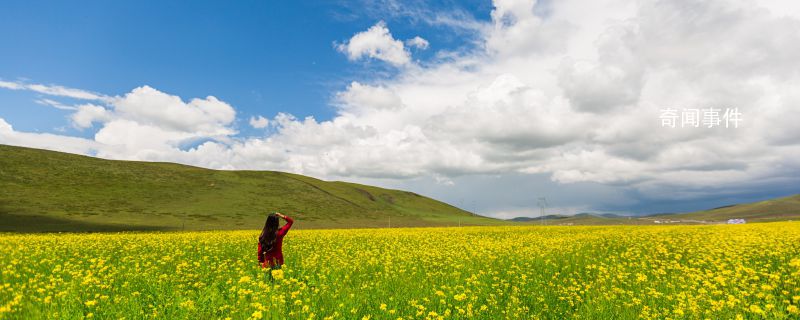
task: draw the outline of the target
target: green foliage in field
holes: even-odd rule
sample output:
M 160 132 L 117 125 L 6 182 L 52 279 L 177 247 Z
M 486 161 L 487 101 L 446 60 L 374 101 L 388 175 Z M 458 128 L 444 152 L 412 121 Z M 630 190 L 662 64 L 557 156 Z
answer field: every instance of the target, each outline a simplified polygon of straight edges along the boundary
M 300 175 L 268 171 L 219 171 L 175 164 L 107 160 L 50 151 L 0 145 L 0 231 L 95 231 L 181 229 L 251 229 L 263 224 L 266 213 L 279 210 L 298 218 L 298 228 L 343 227 L 372 227 L 407 226 L 496 224 L 502 221 L 478 216 L 441 202 L 414 193 L 343 182 L 328 182 Z
M 231 231 L 156 233 L 0 235 L 0 318 L 17 319 L 50 318 L 283 319 L 287 318 L 310 319 L 434 319 L 471 317 L 481 319 L 668 319 L 763 319 L 797 319 L 800 315 L 800 222 L 742 225 L 680 226 L 546 227 L 490 227 L 334 230 L 290 230 L 284 244 L 286 263 L 281 271 L 273 274 L 274 281 L 257 265 L 255 248 L 258 231 Z

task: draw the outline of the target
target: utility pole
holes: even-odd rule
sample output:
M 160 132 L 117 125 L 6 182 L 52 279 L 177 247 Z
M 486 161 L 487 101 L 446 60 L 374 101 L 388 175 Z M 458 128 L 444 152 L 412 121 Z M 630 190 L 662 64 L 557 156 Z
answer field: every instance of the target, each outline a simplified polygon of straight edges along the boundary
M 545 223 L 544 214 L 545 216 L 545 210 L 547 206 L 547 202 L 546 197 L 542 197 L 538 198 L 538 204 L 540 208 L 540 221 L 543 226 Z

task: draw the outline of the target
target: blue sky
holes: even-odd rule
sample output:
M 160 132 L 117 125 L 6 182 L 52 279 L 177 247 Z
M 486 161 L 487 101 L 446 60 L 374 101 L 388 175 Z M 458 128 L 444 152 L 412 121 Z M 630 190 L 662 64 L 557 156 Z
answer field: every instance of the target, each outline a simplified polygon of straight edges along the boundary
M 354 181 L 416 191 L 491 216 L 538 215 L 537 197 L 547 196 L 557 213 L 604 211 L 639 213 L 695 210 L 798 193 L 800 178 L 800 132 L 788 117 L 800 102 L 797 95 L 800 11 L 791 1 L 689 1 L 677 3 L 618 0 L 593 1 L 398 1 L 339 2 L 211 2 L 141 1 L 129 2 L 5 1 L 0 6 L 0 142 L 119 159 L 177 162 L 218 169 L 257 169 L 290 171 L 327 179 Z M 669 108 L 738 108 L 743 114 L 742 128 L 664 128 L 659 119 L 660 111 Z
M 333 48 L 334 41 L 342 41 L 383 19 L 392 23 L 392 34 L 407 39 L 412 33 L 435 41 L 433 50 L 469 45 L 455 32 L 440 32 L 440 28 L 413 21 L 412 17 L 357 12 L 358 4 L 293 1 L 280 4 L 260 1 L 245 1 L 233 5 L 212 1 L 187 3 L 175 1 L 144 1 L 122 2 L 94 1 L 82 2 L 80 6 L 68 1 L 5 1 L 0 16 L 0 36 L 5 42 L 0 69 L 4 80 L 26 79 L 31 82 L 60 85 L 113 95 L 126 93 L 132 88 L 145 84 L 182 97 L 202 97 L 213 95 L 235 106 L 243 116 L 287 112 L 300 116 L 312 115 L 320 119 L 330 119 L 336 112 L 330 105 L 332 92 L 343 89 L 351 80 L 367 77 L 375 70 L 392 73 L 379 65 L 354 65 Z M 3 116 L 21 130 L 49 131 L 64 124 L 57 110 L 47 110 L 33 102 L 31 93 L 0 91 Z M 483 14 L 476 12 L 475 17 L 487 19 L 490 3 L 483 2 L 475 7 L 484 9 Z M 417 59 L 431 58 L 429 51 L 418 54 Z M 453 4 L 436 4 L 444 10 Z M 90 135 L 83 131 L 69 131 L 75 134 Z M 467 1 L 464 10 L 471 7 Z
M 336 54 L 330 42 L 354 32 L 354 27 L 330 18 L 325 12 L 336 9 L 331 7 L 313 8 L 314 4 L 288 3 L 294 7 L 274 6 L 264 2 L 249 2 L 241 6 L 228 6 L 217 3 L 196 3 L 193 7 L 174 2 L 150 1 L 119 3 L 99 1 L 78 8 L 67 1 L 34 3 L 22 1 L 6 5 L 0 24 L 3 38 L 14 44 L 3 49 L 7 57 L 0 64 L 5 79 L 26 78 L 45 83 L 54 83 L 106 93 L 123 93 L 144 83 L 183 96 L 199 96 L 214 95 L 237 106 L 243 112 L 255 113 L 284 111 L 330 117 L 331 111 L 327 104 L 332 86 L 341 86 L 348 73 L 346 59 Z M 4 110 L 5 116 L 23 130 L 46 130 L 56 126 L 55 110 L 49 110 L 48 117 L 55 121 L 44 124 L 38 114 L 45 112 L 23 93 L 2 92 L 4 98 L 32 109 L 28 112 Z

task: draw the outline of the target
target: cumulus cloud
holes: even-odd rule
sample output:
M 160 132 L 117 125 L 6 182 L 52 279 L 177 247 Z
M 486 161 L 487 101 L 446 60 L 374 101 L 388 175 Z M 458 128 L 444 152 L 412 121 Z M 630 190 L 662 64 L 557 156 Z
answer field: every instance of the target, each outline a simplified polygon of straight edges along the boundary
M 427 49 L 429 46 L 429 42 L 423 38 L 419 37 L 420 36 L 415 36 L 414 38 L 406 40 L 405 42 L 406 46 L 410 47 L 414 47 L 423 50 Z
M 260 129 L 267 127 L 269 124 L 269 119 L 266 118 L 260 115 L 259 116 L 250 118 L 249 123 L 253 128 Z
M 9 123 L 0 117 L 0 143 L 11 145 L 23 146 L 72 153 L 90 155 L 94 154 L 96 150 L 103 146 L 92 140 L 81 138 L 45 133 L 32 133 L 16 131 Z
M 107 121 L 111 119 L 111 114 L 104 107 L 96 105 L 90 104 L 84 104 L 76 107 L 77 111 L 70 116 L 74 126 L 78 128 L 88 128 L 92 126 L 94 122 L 102 122 Z
M 144 86 L 134 89 L 129 93 L 113 102 L 115 112 L 124 118 L 134 120 L 140 123 L 182 132 L 192 132 L 203 135 L 216 136 L 230 135 L 234 132 L 227 127 L 235 118 L 235 110 L 228 104 L 212 96 L 208 96 L 204 99 L 195 98 L 187 102 L 182 101 L 180 97 L 164 93 L 148 86 Z
M 0 133 L 7 134 L 12 133 L 13 131 L 13 127 L 7 122 L 4 119 L 0 118 Z
M 348 59 L 352 60 L 356 60 L 366 57 L 381 60 L 395 66 L 403 66 L 411 63 L 411 55 L 402 41 L 395 39 L 390 32 L 384 21 L 380 21 L 365 31 L 357 33 L 346 42 L 336 45 L 337 50 L 347 55 Z M 417 36 L 407 41 L 409 44 L 421 49 L 427 48 L 428 44 L 426 40 Z
M 699 194 L 698 187 L 769 180 L 787 171 L 767 168 L 798 168 L 789 155 L 798 151 L 796 129 L 776 115 L 794 113 L 796 94 L 790 88 L 798 84 L 798 65 L 787 57 L 800 54 L 798 17 L 737 1 L 696 1 L 668 2 L 598 1 L 587 11 L 579 1 L 536 3 L 532 1 L 496 1 L 490 24 L 484 29 L 483 44 L 476 52 L 421 69 L 409 70 L 395 78 L 375 85 L 355 81 L 337 96 L 338 101 L 349 101 L 359 112 L 341 108 L 342 114 L 330 124 L 349 122 L 374 131 L 374 136 L 336 147 L 354 152 L 353 145 L 403 136 L 414 142 L 413 159 L 402 164 L 402 171 L 414 174 L 455 176 L 467 174 L 508 172 L 545 173 L 559 183 L 593 182 L 628 186 L 655 198 L 665 191 L 692 187 L 686 194 Z M 661 128 L 658 121 L 659 109 L 666 108 L 740 108 L 748 123 L 737 129 Z M 389 157 L 395 144 L 370 145 Z
M 96 96 L 107 105 L 78 108 L 71 120 L 80 127 L 102 124 L 93 140 L 16 132 L 6 121 L 0 122 L 0 143 L 16 143 L 40 146 L 49 139 L 65 145 L 74 144 L 77 151 L 96 150 L 99 156 L 121 159 L 172 161 L 214 168 L 283 170 L 329 178 L 417 179 L 423 176 L 453 188 L 468 175 L 541 175 L 560 185 L 591 183 L 619 187 L 649 199 L 691 199 L 714 193 L 734 193 L 797 182 L 800 170 L 800 134 L 793 118 L 800 100 L 796 89 L 800 80 L 800 18 L 791 11 L 778 12 L 750 2 L 691 0 L 677 2 L 612 0 L 590 2 L 571 0 L 538 3 L 519 0 L 497 0 L 489 22 L 478 28 L 481 42 L 471 52 L 438 53 L 449 58 L 412 68 L 400 68 L 398 74 L 388 79 L 358 79 L 332 96 L 338 114 L 327 121 L 281 113 L 271 118 L 249 118 L 253 127 L 275 126 L 267 137 L 239 137 L 233 125 L 236 113 L 231 105 L 212 97 L 188 100 L 144 86 L 119 97 Z M 408 47 L 427 48 L 427 41 L 395 39 L 382 21 L 335 47 L 353 60 L 373 58 L 401 67 L 412 63 Z M 659 121 L 660 108 L 739 108 L 744 119 L 740 128 L 662 128 Z M 3 88 L 65 93 L 4 82 Z
M 106 158 L 119 159 L 161 161 L 172 161 L 197 164 L 212 167 L 223 167 L 222 161 L 192 159 L 201 155 L 192 156 L 183 151 L 186 147 L 200 142 L 226 144 L 237 132 L 232 126 L 236 113 L 232 106 L 212 96 L 184 101 L 179 97 L 165 93 L 148 86 L 141 86 L 122 96 L 104 96 L 99 102 L 106 105 L 86 103 L 75 106 L 65 106 L 58 102 L 50 100 L 43 101 L 48 104 L 62 106 L 62 109 L 75 111 L 68 116 L 73 126 L 80 129 L 90 128 L 95 125 L 99 126 L 93 140 L 49 134 L 31 133 L 15 131 L 12 126 L 3 120 L 0 143 L 44 148 L 62 151 L 94 155 Z
M 347 112 L 361 114 L 368 113 L 375 110 L 393 110 L 401 108 L 403 105 L 401 98 L 391 90 L 385 87 L 365 85 L 354 81 L 348 87 L 345 91 L 338 93 L 336 97 L 340 107 L 343 112 Z

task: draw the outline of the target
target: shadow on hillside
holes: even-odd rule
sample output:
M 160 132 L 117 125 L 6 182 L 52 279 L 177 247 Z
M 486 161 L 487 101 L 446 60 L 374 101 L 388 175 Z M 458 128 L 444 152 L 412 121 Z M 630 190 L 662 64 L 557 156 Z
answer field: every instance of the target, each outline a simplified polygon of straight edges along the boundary
M 174 230 L 174 228 L 151 226 L 128 225 L 118 224 L 107 224 L 87 222 L 60 218 L 37 215 L 23 215 L 0 212 L 0 232 L 38 233 L 39 232 L 107 232 L 130 231 L 157 231 Z

